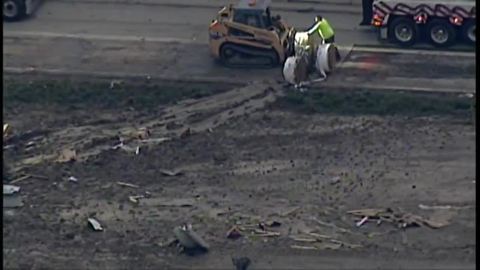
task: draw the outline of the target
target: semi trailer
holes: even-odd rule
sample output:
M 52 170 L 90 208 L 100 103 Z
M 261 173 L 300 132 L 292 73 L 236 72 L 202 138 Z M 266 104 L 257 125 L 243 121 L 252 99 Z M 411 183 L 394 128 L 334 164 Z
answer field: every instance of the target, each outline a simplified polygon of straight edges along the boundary
M 40 2 L 40 0 L 3 0 L 3 17 L 4 21 L 10 22 L 15 21 L 19 21 L 31 15 L 35 10 Z
M 437 47 L 448 47 L 460 42 L 464 42 L 473 45 L 476 43 L 476 7 L 474 0 L 466 1 L 460 1 L 454 0 L 446 1 L 424 0 L 363 0 L 363 23 L 367 22 L 378 30 L 379 39 L 388 40 L 405 47 L 411 46 L 420 41 L 426 41 Z

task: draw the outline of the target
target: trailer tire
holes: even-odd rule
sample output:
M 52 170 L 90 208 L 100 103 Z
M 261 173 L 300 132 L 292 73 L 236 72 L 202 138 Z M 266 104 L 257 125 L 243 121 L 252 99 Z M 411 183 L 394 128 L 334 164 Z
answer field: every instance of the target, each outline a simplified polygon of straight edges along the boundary
M 407 17 L 396 17 L 391 22 L 388 27 L 388 36 L 391 41 L 398 44 L 403 47 L 409 47 L 415 44 L 418 39 L 418 35 L 419 31 L 417 26 L 413 20 Z
M 4 21 L 10 22 L 17 21 L 23 19 L 26 15 L 26 9 L 25 2 L 22 0 L 3 0 L 3 17 Z
M 472 19 L 470 19 L 465 22 L 461 29 L 462 39 L 469 44 L 474 45 L 476 42 L 476 20 Z
M 456 32 L 454 27 L 448 20 L 442 19 L 433 19 L 427 24 L 426 33 L 427 37 L 431 44 L 437 47 L 448 47 L 452 45 L 456 40 Z

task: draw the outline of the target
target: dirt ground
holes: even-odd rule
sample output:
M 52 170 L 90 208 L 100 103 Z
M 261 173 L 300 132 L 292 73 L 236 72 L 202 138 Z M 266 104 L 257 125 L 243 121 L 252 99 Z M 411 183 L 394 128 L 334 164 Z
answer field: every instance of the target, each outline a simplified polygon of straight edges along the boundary
M 100 94 L 98 103 L 85 102 L 92 97 L 46 102 L 25 97 L 20 90 L 4 90 L 4 122 L 13 126 L 13 132 L 4 144 L 4 160 L 8 170 L 4 184 L 27 174 L 34 175 L 17 183 L 24 205 L 18 208 L 3 208 L 3 266 L 8 269 L 234 269 L 230 257 L 247 256 L 252 260 L 252 269 L 473 269 L 475 265 L 475 129 L 468 118 L 445 115 L 414 116 L 396 115 L 353 115 L 321 113 L 306 114 L 292 109 L 284 102 L 277 102 L 285 90 L 265 83 L 234 90 L 217 88 L 211 97 L 175 96 L 176 102 L 159 99 L 147 109 L 137 105 L 135 99 L 143 91 L 131 89 L 132 104 L 109 102 Z M 414 214 L 442 225 L 439 229 L 426 226 L 399 228 L 400 223 L 368 221 L 359 228 L 355 224 L 360 219 L 346 212 L 365 208 L 390 208 L 396 214 Z M 188 222 L 210 245 L 210 252 L 188 257 L 167 243 L 173 238 L 172 228 Z M 76 149 L 77 161 L 62 163 L 55 161 L 63 149 Z M 262 236 L 258 222 L 278 221 L 280 226 L 265 229 L 280 236 Z M 226 233 L 234 224 L 244 231 L 239 239 L 227 239 Z M 96 218 L 105 229 L 96 233 L 87 223 L 88 217 Z M 137 135 L 140 127 L 148 127 L 152 133 L 142 143 Z M 142 195 L 149 194 L 136 205 L 128 196 Z M 111 149 L 119 143 L 119 138 L 125 138 L 125 148 Z M 162 170 L 181 171 L 180 175 L 168 176 Z M 136 188 L 121 186 L 118 181 L 134 184 Z M 170 138 L 162 143 L 151 138 Z M 67 181 L 70 176 L 77 178 L 78 182 Z M 431 210 L 428 206 L 442 206 Z

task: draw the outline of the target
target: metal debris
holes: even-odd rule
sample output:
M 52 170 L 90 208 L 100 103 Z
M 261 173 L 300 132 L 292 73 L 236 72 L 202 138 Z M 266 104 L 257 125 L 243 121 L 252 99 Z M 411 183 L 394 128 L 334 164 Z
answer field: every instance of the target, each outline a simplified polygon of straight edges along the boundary
M 132 203 L 137 204 L 138 204 L 140 199 L 145 198 L 145 196 L 143 195 L 138 195 L 134 196 L 129 196 L 129 199 Z
M 92 218 L 88 218 L 88 222 L 95 231 L 103 231 L 103 227 L 101 225 L 96 219 Z
M 117 182 L 118 185 L 126 187 L 135 188 L 139 188 L 139 186 L 137 185 L 124 182 Z
M 178 226 L 180 227 L 175 227 L 173 232 L 175 236 L 178 240 L 181 246 L 188 250 L 195 250 L 208 251 L 209 247 L 209 246 L 197 233 L 193 231 L 192 227 L 189 223 L 188 225 Z
M 229 239 L 237 239 L 241 237 L 242 235 L 238 227 L 236 226 L 234 226 L 227 232 L 226 237 Z

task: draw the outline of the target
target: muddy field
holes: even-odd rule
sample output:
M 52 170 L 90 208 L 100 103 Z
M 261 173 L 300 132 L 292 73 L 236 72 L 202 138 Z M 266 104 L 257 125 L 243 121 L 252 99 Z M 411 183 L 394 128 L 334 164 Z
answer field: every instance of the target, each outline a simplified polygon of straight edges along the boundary
M 228 86 L 195 85 L 125 86 L 120 83 L 76 86 L 54 83 L 22 83 L 7 80 L 4 84 L 4 121 L 14 128 L 4 144 L 4 184 L 12 181 L 19 186 L 23 207 L 3 209 L 3 266 L 8 269 L 234 269 L 231 257 L 248 256 L 252 262 L 251 269 L 356 269 L 360 268 L 397 269 L 473 269 L 475 265 L 475 129 L 472 122 L 468 101 L 454 97 L 430 98 L 400 94 L 378 96 L 337 94 L 312 92 L 303 96 L 287 94 L 282 87 L 264 83 L 233 90 Z M 190 256 L 180 253 L 175 244 L 170 245 L 175 227 L 186 223 L 192 224 L 193 228 L 210 246 L 209 253 Z M 378 221 L 373 216 L 360 226 L 355 225 L 363 218 L 347 212 L 367 208 L 387 209 L 394 219 Z M 58 156 L 66 149 L 76 150 L 75 161 L 63 162 Z M 100 233 L 93 230 L 86 221 L 90 216 L 99 221 L 104 228 Z M 235 224 L 240 231 L 240 239 L 227 239 L 226 233 Z M 135 203 L 128 196 L 145 195 Z M 407 214 L 417 215 L 415 224 Z M 123 140 L 124 146 L 113 149 Z

